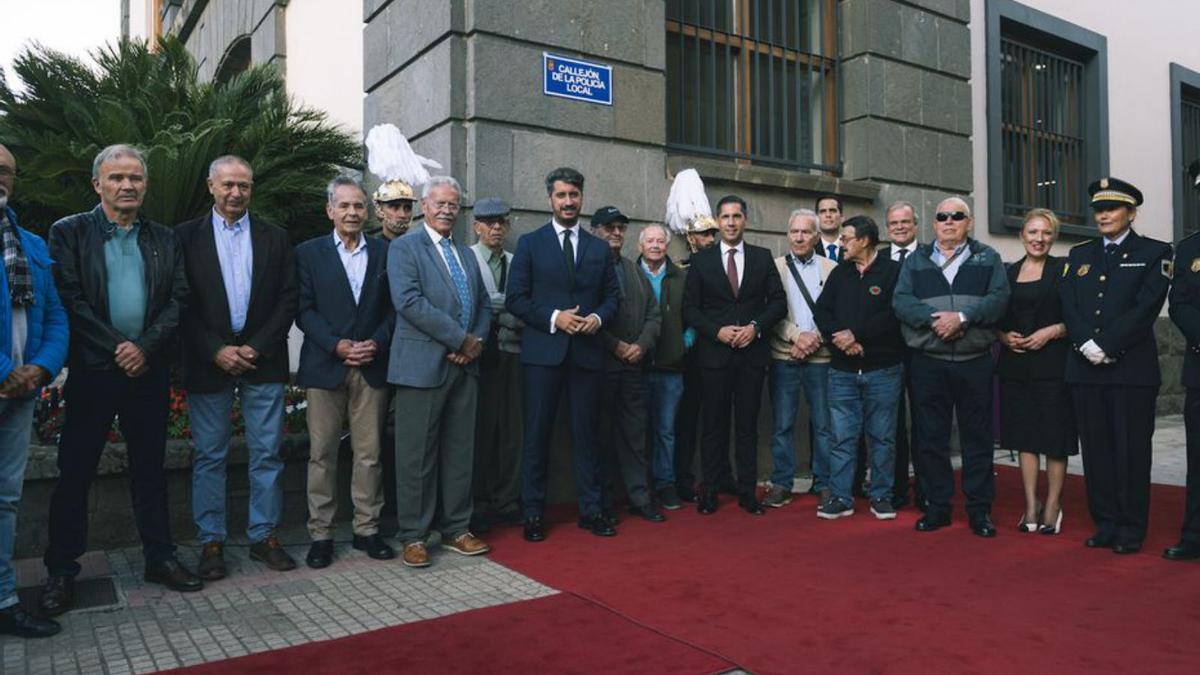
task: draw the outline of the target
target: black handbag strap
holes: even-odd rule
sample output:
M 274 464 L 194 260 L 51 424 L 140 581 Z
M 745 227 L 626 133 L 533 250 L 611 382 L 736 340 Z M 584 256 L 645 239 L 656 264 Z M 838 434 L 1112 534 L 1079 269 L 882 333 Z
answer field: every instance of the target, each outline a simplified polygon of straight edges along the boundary
M 815 302 L 806 286 L 803 282 L 801 277 L 798 271 L 792 263 L 795 259 L 792 254 L 788 254 L 786 258 L 786 265 L 804 298 L 810 310 L 815 314 Z

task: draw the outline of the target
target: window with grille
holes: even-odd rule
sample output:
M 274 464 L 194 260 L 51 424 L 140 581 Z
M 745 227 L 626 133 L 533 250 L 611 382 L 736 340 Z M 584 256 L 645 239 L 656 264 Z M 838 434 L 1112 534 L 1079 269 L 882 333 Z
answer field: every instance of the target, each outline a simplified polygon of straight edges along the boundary
M 835 172 L 840 171 L 837 3 L 833 0 L 666 0 L 667 134 L 669 145 L 677 149 L 781 165 Z
M 1200 90 L 1185 86 L 1181 92 L 1179 116 L 1179 132 L 1183 161 L 1178 169 L 1181 175 L 1175 179 L 1182 182 L 1183 186 L 1180 213 L 1177 217 L 1181 228 L 1180 236 L 1186 236 L 1200 231 L 1200 192 L 1193 187 L 1193 181 L 1188 171 L 1188 165 L 1193 161 L 1200 159 Z
M 1050 208 L 1060 217 L 1063 233 L 1094 236 L 1086 186 L 1108 172 L 1107 144 L 1106 40 L 1103 36 L 1009 0 L 991 0 L 987 3 L 988 75 L 987 79 L 989 230 L 996 234 L 1020 229 L 1024 214 L 1033 208 Z

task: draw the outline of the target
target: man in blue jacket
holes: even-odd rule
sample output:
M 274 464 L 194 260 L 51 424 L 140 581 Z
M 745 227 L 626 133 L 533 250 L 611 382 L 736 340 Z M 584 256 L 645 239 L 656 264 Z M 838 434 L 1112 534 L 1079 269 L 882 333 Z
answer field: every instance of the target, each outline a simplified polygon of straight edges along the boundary
M 392 559 L 396 554 L 379 533 L 379 518 L 384 504 L 381 463 L 381 434 L 388 401 L 387 358 L 394 321 L 386 277 L 387 239 L 364 236 L 362 230 L 367 218 L 367 197 L 360 182 L 341 175 L 328 183 L 326 211 L 334 225 L 334 233 L 306 241 L 295 249 L 299 296 L 297 323 L 305 335 L 295 382 L 307 389 L 307 421 L 310 438 L 307 491 L 309 513 L 308 530 L 313 541 L 305 562 L 312 568 L 325 568 L 333 561 L 333 523 L 337 508 L 337 468 L 343 423 L 348 420 L 353 457 L 350 490 L 354 509 L 352 546 L 376 560 Z
M 908 346 L 912 349 L 913 409 L 920 418 L 921 483 L 928 502 L 926 513 L 916 524 L 916 530 L 927 533 L 950 524 L 955 480 L 949 452 L 951 421 L 957 412 L 962 457 L 962 489 L 968 501 L 966 506 L 972 533 L 982 537 L 994 537 L 997 531 L 989 516 L 994 496 L 992 414 L 992 364 L 990 352 L 994 338 L 994 325 L 1005 312 L 1010 292 L 1004 266 L 997 251 L 969 237 L 972 220 L 969 206 L 958 196 L 943 200 L 936 209 L 935 243 L 921 246 L 904 260 L 894 293 L 893 305 Z
M 9 301 L 0 302 L 0 633 L 29 638 L 47 637 L 60 632 L 60 625 L 53 620 L 36 617 L 24 611 L 16 594 L 14 569 L 12 565 L 17 509 L 22 490 L 30 440 L 30 430 L 38 390 L 56 376 L 65 361 L 68 345 L 67 318 L 54 285 L 46 243 L 41 238 L 19 227 L 15 213 L 8 206 L 15 179 L 15 159 L 5 146 L 0 145 L 0 241 L 3 247 L 4 273 L 0 275 L 0 295 Z

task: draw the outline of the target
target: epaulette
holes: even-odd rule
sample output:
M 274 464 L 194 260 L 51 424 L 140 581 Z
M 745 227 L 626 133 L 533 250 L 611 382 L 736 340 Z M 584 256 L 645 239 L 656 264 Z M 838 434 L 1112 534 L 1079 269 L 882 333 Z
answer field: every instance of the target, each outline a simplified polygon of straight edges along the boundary
M 1071 246 L 1071 249 L 1078 248 L 1078 247 L 1094 243 L 1098 240 L 1094 239 L 1088 239 L 1084 241 L 1079 242 Z

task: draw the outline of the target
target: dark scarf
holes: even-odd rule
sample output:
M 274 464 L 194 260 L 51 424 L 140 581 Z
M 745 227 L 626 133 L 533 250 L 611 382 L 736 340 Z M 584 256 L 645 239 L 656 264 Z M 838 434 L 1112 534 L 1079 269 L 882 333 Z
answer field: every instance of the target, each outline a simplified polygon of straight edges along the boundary
M 34 295 L 33 284 L 27 259 L 21 246 L 18 232 L 5 213 L 0 210 L 0 230 L 2 237 L 4 264 L 13 305 L 19 307 L 26 307 L 34 304 Z

